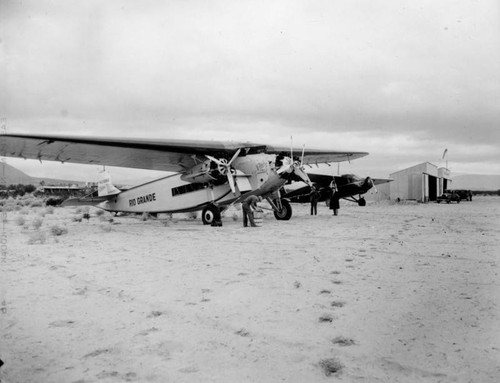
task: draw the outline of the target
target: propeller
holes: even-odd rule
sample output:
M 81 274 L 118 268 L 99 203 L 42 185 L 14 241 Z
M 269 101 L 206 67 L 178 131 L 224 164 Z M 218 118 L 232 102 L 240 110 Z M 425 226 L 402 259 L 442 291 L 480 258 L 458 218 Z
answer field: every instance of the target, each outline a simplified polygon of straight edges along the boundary
M 207 158 L 217 164 L 217 168 L 220 174 L 227 176 L 230 187 L 233 194 L 236 194 L 235 182 L 231 167 L 231 165 L 236 158 L 238 157 L 241 151 L 240 147 L 235 153 L 229 162 L 225 159 L 216 159 L 214 156 L 206 155 Z
M 303 144 L 302 155 L 300 163 L 298 161 L 294 161 L 293 156 L 293 137 L 291 137 L 292 143 L 290 153 L 290 157 L 285 157 L 283 160 L 283 164 L 280 169 L 276 170 L 278 174 L 289 173 L 294 173 L 304 181 L 308 186 L 312 187 L 312 184 L 304 169 L 303 162 L 304 162 L 305 146 Z
M 373 188 L 374 188 L 376 194 L 377 192 L 378 194 L 378 190 L 374 181 L 371 177 L 370 180 L 371 183 Z

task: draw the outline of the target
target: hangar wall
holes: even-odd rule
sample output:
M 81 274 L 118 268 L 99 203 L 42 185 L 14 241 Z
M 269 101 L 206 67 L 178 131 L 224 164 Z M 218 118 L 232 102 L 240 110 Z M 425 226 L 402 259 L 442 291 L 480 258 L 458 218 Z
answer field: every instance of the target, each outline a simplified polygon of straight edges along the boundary
M 440 194 L 441 196 L 444 190 L 450 188 L 451 179 L 449 170 L 445 168 L 440 168 L 428 162 L 426 162 L 401 170 L 389 175 L 394 181 L 377 186 L 378 193 L 371 194 L 367 194 L 366 199 L 370 201 L 393 200 L 412 200 L 420 202 L 424 202 L 435 201 Z

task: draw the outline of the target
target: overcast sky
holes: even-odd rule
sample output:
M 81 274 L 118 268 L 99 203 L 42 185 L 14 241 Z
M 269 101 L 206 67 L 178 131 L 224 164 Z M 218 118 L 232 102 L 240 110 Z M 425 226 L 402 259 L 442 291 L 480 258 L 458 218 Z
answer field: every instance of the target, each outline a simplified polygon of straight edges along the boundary
M 222 139 L 288 145 L 291 137 L 297 147 L 368 151 L 371 156 L 341 166 L 340 173 L 355 172 L 361 175 L 387 176 L 392 172 L 426 161 L 439 165 L 448 164 L 453 173 L 500 174 L 500 3 L 496 0 L 406 1 L 402 0 L 206 1 L 88 1 L 0 0 L 0 116 L 7 118 L 7 131 L 185 139 Z M 8 160 L 11 164 L 32 175 L 70 176 L 96 174 L 95 166 L 40 164 L 36 161 Z M 444 149 L 449 149 L 446 158 L 442 159 Z

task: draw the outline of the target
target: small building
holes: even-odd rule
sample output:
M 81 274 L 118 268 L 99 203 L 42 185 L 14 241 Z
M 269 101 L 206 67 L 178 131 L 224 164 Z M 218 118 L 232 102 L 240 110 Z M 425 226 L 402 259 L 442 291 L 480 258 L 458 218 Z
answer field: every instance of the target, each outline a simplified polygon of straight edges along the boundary
M 419 202 L 423 202 L 436 201 L 438 196 L 442 195 L 445 190 L 450 188 L 451 181 L 449 169 L 443 167 L 439 168 L 435 165 L 428 162 L 426 162 L 390 174 L 390 178 L 394 181 L 377 186 L 378 192 L 374 195 L 368 196 L 368 200 L 413 200 Z

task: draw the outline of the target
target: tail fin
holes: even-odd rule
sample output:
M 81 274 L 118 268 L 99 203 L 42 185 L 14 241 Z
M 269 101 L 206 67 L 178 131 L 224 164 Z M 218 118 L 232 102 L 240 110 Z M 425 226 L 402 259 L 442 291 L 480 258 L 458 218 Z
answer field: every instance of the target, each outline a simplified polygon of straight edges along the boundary
M 109 174 L 109 173 L 104 170 L 100 173 L 100 178 L 98 182 L 98 195 L 99 197 L 116 195 L 120 193 L 121 191 L 114 186 L 111 182 L 111 178 Z

